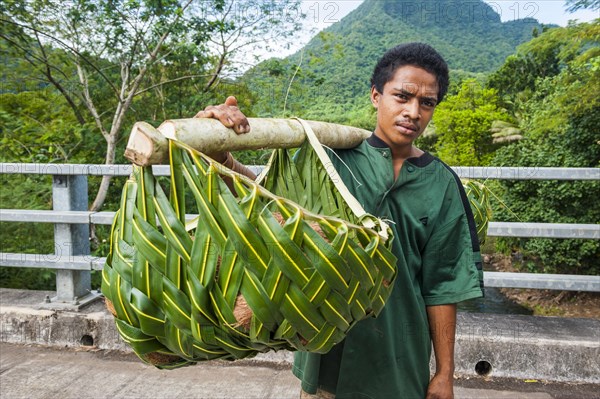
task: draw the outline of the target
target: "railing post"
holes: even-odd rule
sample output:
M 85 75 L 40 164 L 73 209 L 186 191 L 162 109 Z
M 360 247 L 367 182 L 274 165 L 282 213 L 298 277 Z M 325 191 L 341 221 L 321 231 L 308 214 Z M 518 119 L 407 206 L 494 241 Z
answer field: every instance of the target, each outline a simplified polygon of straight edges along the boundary
M 86 211 L 88 206 L 88 188 L 87 175 L 53 175 L 53 209 L 63 211 Z M 76 224 L 56 223 L 54 228 L 55 250 L 56 257 L 62 259 L 68 259 L 75 255 L 90 256 L 89 224 Z M 60 270 L 56 270 L 56 284 L 57 296 L 52 299 L 52 303 L 79 306 L 82 300 L 91 294 L 91 272 L 86 270 Z

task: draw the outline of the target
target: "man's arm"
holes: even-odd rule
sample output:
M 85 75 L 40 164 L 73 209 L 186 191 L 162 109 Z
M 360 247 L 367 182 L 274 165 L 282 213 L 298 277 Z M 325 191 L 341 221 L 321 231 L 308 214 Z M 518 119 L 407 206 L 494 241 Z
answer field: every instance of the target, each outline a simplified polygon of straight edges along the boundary
M 456 327 L 456 304 L 450 304 L 446 305 L 426 306 L 436 361 L 436 372 L 429 385 L 426 398 L 429 399 L 453 399 L 454 361 L 454 347 Z

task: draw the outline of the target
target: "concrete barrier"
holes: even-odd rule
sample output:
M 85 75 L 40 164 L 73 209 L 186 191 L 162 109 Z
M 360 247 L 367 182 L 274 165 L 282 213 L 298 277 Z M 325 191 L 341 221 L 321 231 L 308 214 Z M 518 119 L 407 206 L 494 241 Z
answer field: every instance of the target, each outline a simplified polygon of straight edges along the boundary
M 503 315 L 468 313 L 459 313 L 457 323 L 456 348 L 456 374 L 461 376 L 480 375 L 554 381 L 590 383 L 600 383 L 600 319 L 574 319 L 517 315 Z M 73 347 L 93 345 L 100 349 L 131 351 L 121 339 L 115 327 L 113 317 L 105 309 L 100 301 L 87 306 L 78 312 L 63 310 L 44 309 L 40 307 L 41 299 L 51 293 L 5 289 L 0 289 L 0 342 L 27 344 L 31 343 L 53 346 Z M 281 367 L 291 367 L 293 353 L 281 351 L 260 355 L 253 359 L 238 362 L 243 363 L 267 363 Z
M 539 317 L 524 315 L 506 315 L 467 313 L 459 313 L 457 322 L 456 369 L 461 373 L 489 374 L 494 376 L 527 379 L 538 379 L 554 381 L 600 383 L 600 320 L 594 319 L 561 318 L 555 317 Z

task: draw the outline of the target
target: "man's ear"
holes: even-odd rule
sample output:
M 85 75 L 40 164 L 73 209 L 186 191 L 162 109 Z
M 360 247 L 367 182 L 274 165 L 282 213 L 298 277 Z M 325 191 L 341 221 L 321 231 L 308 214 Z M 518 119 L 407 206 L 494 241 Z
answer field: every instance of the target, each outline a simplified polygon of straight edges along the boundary
M 378 109 L 379 100 L 381 95 L 375 87 L 376 86 L 372 86 L 371 90 L 371 94 L 370 98 L 374 108 Z

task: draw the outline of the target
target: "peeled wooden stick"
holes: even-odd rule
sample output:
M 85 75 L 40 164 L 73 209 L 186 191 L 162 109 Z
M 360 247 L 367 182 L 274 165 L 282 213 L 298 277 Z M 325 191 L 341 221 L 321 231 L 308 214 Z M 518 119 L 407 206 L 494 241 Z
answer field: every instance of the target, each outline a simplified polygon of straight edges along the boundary
M 237 134 L 231 129 L 225 127 L 218 120 L 203 118 L 192 118 L 190 119 L 167 120 L 156 129 L 146 122 L 137 122 L 133 127 L 125 153 L 126 157 L 134 163 L 141 166 L 156 164 L 167 163 L 168 159 L 168 147 L 166 138 L 176 139 L 190 146 L 195 149 L 208 154 L 229 151 L 271 148 L 290 148 L 299 147 L 305 140 L 304 130 L 298 120 L 288 119 L 248 118 L 252 131 L 245 134 Z M 353 148 L 372 134 L 369 131 L 349 126 L 313 121 L 307 121 L 322 144 L 328 147 L 338 149 Z

